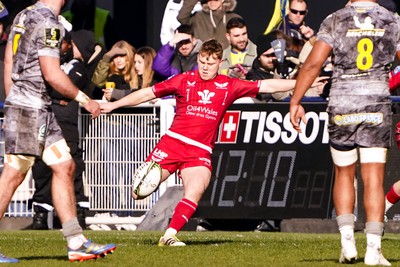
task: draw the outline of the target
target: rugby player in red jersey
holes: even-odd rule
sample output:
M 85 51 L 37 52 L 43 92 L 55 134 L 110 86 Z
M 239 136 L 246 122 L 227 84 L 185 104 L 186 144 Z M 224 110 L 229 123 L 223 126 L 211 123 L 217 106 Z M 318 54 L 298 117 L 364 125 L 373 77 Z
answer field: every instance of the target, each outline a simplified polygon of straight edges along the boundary
M 106 113 L 123 106 L 133 106 L 157 98 L 169 95 L 174 95 L 176 100 L 176 113 L 171 126 L 168 131 L 161 139 L 146 160 L 159 163 L 162 168 L 162 181 L 169 177 L 171 173 L 178 171 L 183 182 L 184 196 L 175 209 L 170 223 L 164 235 L 160 238 L 159 246 L 185 246 L 176 236 L 177 232 L 186 224 L 197 208 L 198 203 L 209 184 L 212 172 L 211 155 L 217 135 L 219 125 L 228 107 L 237 99 L 243 97 L 255 97 L 259 93 L 271 93 L 291 90 L 295 84 L 295 80 L 272 79 L 257 81 L 246 81 L 218 74 L 218 70 L 222 62 L 222 56 L 223 50 L 221 44 L 212 39 L 203 43 L 198 54 L 198 70 L 183 73 L 150 87 L 139 90 L 115 102 L 101 103 L 101 112 Z M 321 83 L 316 81 L 315 86 Z

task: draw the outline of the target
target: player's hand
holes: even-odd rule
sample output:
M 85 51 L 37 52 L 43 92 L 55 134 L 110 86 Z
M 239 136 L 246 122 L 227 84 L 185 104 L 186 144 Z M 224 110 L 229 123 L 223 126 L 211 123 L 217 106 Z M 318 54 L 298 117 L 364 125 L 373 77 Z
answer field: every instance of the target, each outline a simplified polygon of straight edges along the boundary
M 299 104 L 292 104 L 291 102 L 290 107 L 290 121 L 293 127 L 297 132 L 301 133 L 300 122 L 302 121 L 305 125 L 307 122 L 305 116 L 305 112 L 303 107 Z
M 92 114 L 92 119 L 93 119 L 97 118 L 100 114 L 100 107 L 99 103 L 93 100 L 90 100 L 87 104 L 83 106 L 88 112 Z
M 324 86 L 328 81 L 331 78 L 328 76 L 321 76 L 316 78 L 311 86 L 312 87 Z
M 232 78 L 242 78 L 246 75 L 238 68 L 236 67 L 232 67 L 230 68 L 229 68 L 228 72 L 228 76 Z
M 305 25 L 301 25 L 303 26 L 300 26 L 300 31 L 302 35 L 308 39 L 312 37 L 314 34 L 314 30 L 310 27 Z
M 106 88 L 102 90 L 104 94 L 104 96 L 107 101 L 111 101 L 112 93 L 114 89 L 112 88 Z
M 100 105 L 101 113 L 108 113 L 115 109 L 114 107 L 114 103 L 116 102 L 104 102 L 100 103 Z
M 245 78 L 249 70 L 249 68 L 240 64 L 235 64 L 237 65 L 231 66 L 228 70 L 228 76 L 234 78 L 246 79 Z

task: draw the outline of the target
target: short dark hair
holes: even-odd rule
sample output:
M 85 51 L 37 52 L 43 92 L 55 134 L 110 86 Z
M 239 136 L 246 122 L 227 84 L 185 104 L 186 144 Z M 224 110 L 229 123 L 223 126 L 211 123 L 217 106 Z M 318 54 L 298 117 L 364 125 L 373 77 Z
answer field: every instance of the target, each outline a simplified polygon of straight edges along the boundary
M 188 34 L 192 36 L 193 38 L 194 34 L 193 30 L 191 26 L 187 24 L 181 24 L 176 30 L 177 32 L 182 33 Z
M 303 1 L 306 5 L 308 9 L 308 5 L 307 0 L 289 0 L 289 6 L 291 6 L 292 2 L 296 1 L 302 3 Z
M 233 17 L 227 22 L 226 29 L 227 33 L 229 33 L 231 29 L 236 28 L 243 28 L 247 26 L 245 22 L 242 18 L 238 17 Z
M 211 39 L 204 42 L 201 47 L 198 54 L 201 55 L 205 55 L 214 57 L 214 54 L 220 61 L 222 58 L 223 50 L 222 46 L 218 41 L 214 39 Z

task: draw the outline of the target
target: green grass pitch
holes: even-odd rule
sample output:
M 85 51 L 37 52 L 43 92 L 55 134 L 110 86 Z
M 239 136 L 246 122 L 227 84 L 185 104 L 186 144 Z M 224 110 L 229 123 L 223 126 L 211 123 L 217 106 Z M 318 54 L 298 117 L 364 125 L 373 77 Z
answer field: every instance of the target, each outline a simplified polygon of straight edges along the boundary
M 340 250 L 340 234 L 281 233 L 275 232 L 182 232 L 178 235 L 181 240 L 186 243 L 187 247 L 157 247 L 158 240 L 162 232 L 134 231 L 85 231 L 86 236 L 99 243 L 117 243 L 117 250 L 104 258 L 78 263 L 71 263 L 67 260 L 66 243 L 60 231 L 38 231 L 24 230 L 22 231 L 2 231 L 0 235 L 0 251 L 9 256 L 19 258 L 21 263 L 9 265 L 18 267 L 75 266 L 105 266 L 109 267 L 134 266 L 187 266 L 193 267 L 202 266 L 206 267 L 235 266 L 337 266 Z M 384 256 L 395 266 L 400 266 L 400 236 L 395 234 L 385 234 L 382 241 Z M 364 266 L 363 259 L 365 251 L 365 235 L 357 232 L 356 237 L 359 258 L 353 266 Z M 1 266 L 9 266 L 5 264 Z

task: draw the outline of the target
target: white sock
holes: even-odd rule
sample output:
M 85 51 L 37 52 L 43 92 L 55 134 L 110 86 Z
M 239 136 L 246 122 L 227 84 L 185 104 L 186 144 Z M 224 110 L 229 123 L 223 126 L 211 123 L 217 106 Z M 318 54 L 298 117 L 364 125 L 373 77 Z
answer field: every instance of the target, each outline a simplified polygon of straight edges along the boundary
M 178 233 L 177 232 L 176 230 L 172 228 L 168 228 L 165 233 L 164 236 L 174 236 Z
M 381 248 L 381 235 L 369 234 L 368 232 L 366 235 L 367 241 L 367 245 L 368 247 Z
M 87 240 L 82 234 L 71 237 L 69 237 L 68 236 L 67 241 L 69 248 L 73 249 L 77 249 L 82 246 L 83 243 L 87 242 Z
M 339 230 L 341 234 L 341 241 L 343 245 L 343 242 L 350 240 L 354 240 L 354 228 L 351 226 L 348 225 L 341 227 Z
M 387 212 L 394 204 L 390 202 L 385 198 L 385 213 L 387 213 Z

